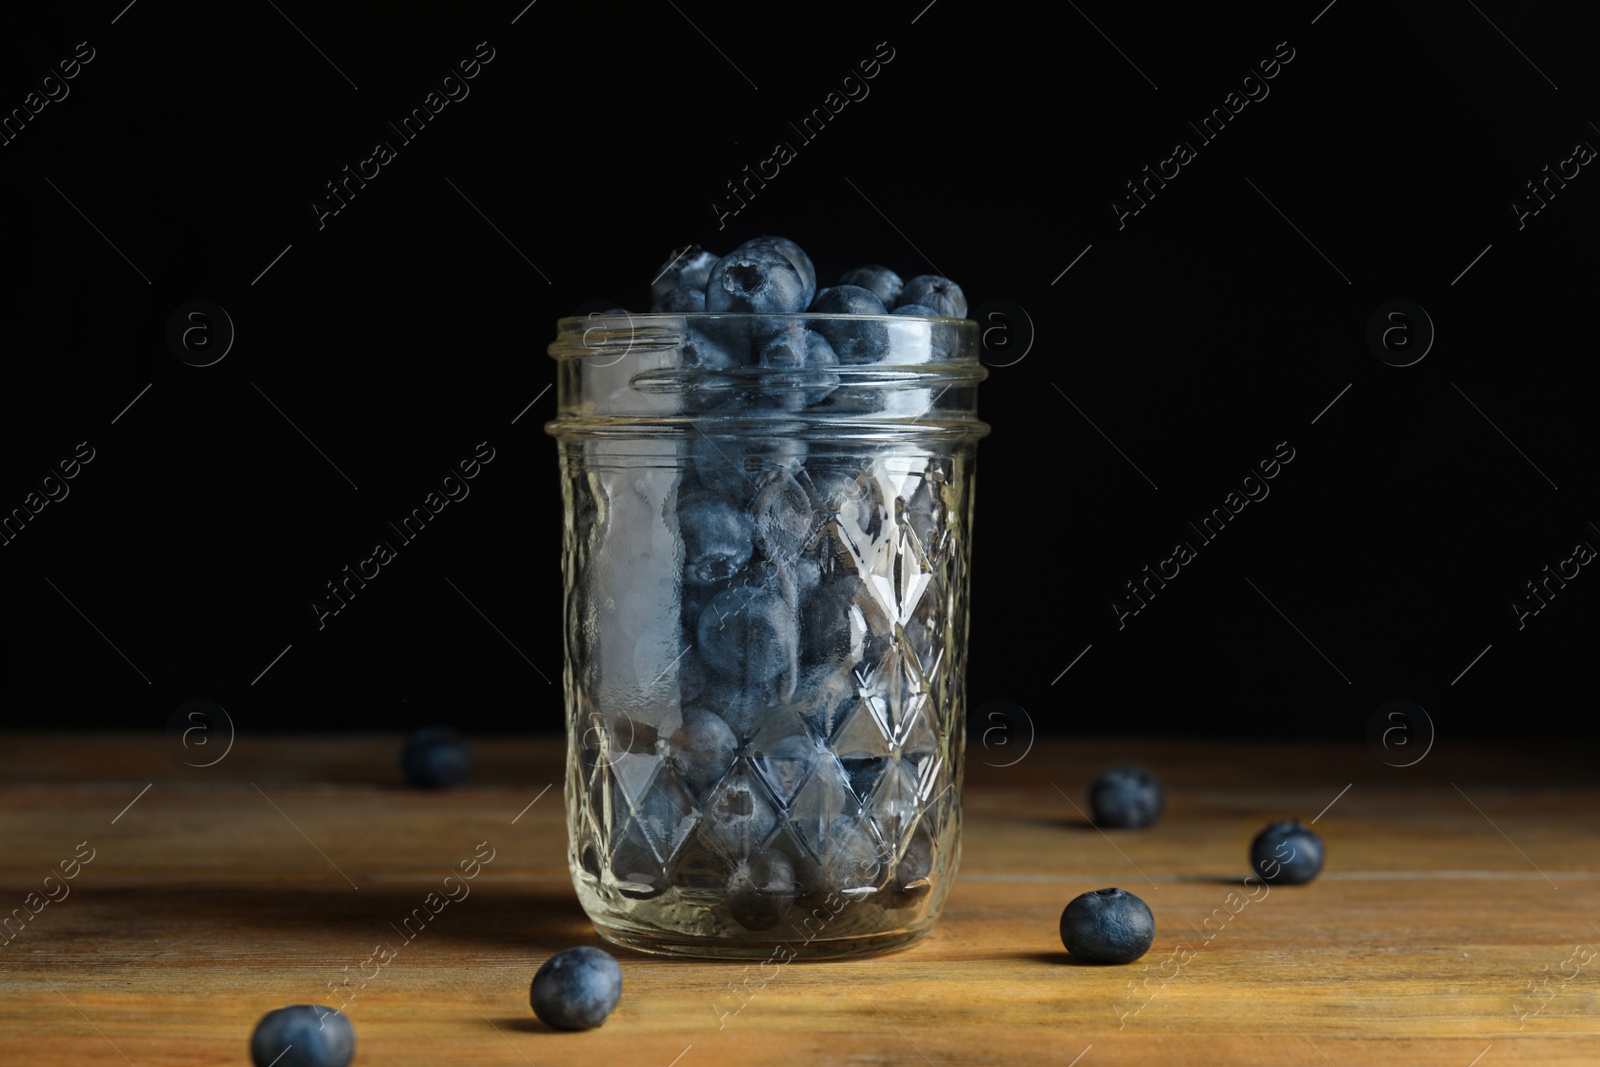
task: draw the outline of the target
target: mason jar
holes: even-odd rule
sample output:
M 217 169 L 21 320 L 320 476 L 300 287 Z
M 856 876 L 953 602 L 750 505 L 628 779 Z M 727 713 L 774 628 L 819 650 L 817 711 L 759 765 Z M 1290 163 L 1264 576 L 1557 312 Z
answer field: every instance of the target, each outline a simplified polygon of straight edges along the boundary
M 976 417 L 978 326 L 969 320 L 891 315 L 612 314 L 563 319 L 549 351 L 558 366 L 558 416 L 545 427 L 558 441 L 564 505 L 566 786 L 570 866 L 579 899 L 601 937 L 649 953 L 778 960 L 872 954 L 925 936 L 941 910 L 959 861 L 974 444 L 989 428 Z

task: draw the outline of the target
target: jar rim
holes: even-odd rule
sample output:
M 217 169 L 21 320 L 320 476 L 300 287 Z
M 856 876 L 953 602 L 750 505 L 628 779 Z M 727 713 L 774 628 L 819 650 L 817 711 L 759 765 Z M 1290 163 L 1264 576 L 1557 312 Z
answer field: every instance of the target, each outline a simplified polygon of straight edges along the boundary
M 588 315 L 560 317 L 557 321 L 558 330 L 565 331 L 572 328 L 569 324 L 591 323 L 601 320 L 645 321 L 649 324 L 673 320 L 711 321 L 796 320 L 839 322 L 930 322 L 978 325 L 974 319 L 949 316 L 897 315 L 891 314 L 875 315 L 799 312 L 783 313 L 719 312 L 641 312 L 616 311 L 612 312 L 595 312 Z

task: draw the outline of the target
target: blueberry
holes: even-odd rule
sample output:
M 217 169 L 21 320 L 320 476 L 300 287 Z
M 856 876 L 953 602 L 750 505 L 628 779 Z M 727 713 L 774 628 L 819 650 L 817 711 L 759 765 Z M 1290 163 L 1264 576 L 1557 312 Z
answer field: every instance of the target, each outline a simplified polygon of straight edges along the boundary
M 728 885 L 727 892 L 729 909 L 734 920 L 749 931 L 763 931 L 777 926 L 794 902 L 796 884 L 792 865 L 787 856 L 776 849 L 767 849 L 753 856 L 735 872 Z
M 794 437 L 727 436 L 726 430 L 714 437 L 696 428 L 690 441 L 690 458 L 700 485 L 740 508 L 748 507 L 761 487 L 763 478 L 771 471 L 797 470 L 804 461 L 807 443 Z M 736 410 L 744 405 L 733 405 Z
M 757 687 L 776 681 L 780 675 L 795 669 L 798 654 L 796 624 L 793 608 L 775 591 L 756 587 L 739 587 L 719 593 L 707 606 L 698 623 L 697 642 L 699 650 L 711 669 L 726 678 Z
M 558 953 L 545 961 L 536 974 L 530 987 L 530 1003 L 537 1017 L 548 1026 L 563 1030 L 582 1030 L 596 1028 L 603 1024 L 619 1003 L 622 990 L 622 973 L 617 961 L 607 952 L 591 946 L 578 946 Z
M 707 678 L 696 705 L 714 713 L 726 723 L 741 743 L 751 737 L 761 726 L 772 702 L 771 684 L 749 685 L 738 679 L 720 677 L 713 675 Z
M 967 301 L 959 285 L 949 279 L 936 275 L 920 275 L 908 281 L 898 298 L 897 305 L 921 305 L 932 308 L 942 317 L 965 318 L 968 310 Z
M 677 511 L 685 554 L 683 572 L 686 583 L 705 584 L 726 581 L 740 571 L 751 558 L 755 526 L 749 515 L 712 493 L 703 490 L 686 493 L 679 499 Z
M 828 340 L 842 364 L 855 365 L 876 362 L 889 351 L 890 339 L 887 324 L 879 321 L 854 322 L 838 319 L 822 319 L 812 325 Z M 871 291 L 855 285 L 839 285 L 820 291 L 812 302 L 809 310 L 819 315 L 868 316 L 884 316 L 888 313 L 883 304 Z
M 872 833 L 863 820 L 853 813 L 846 812 L 835 818 L 827 834 L 827 849 L 822 858 L 821 877 L 829 888 L 841 893 L 873 887 L 880 881 L 885 865 L 881 849 Z
M 804 300 L 801 307 L 808 306 L 816 292 L 817 280 L 813 263 L 807 254 L 793 241 L 784 237 L 761 236 L 746 242 L 740 249 L 759 248 L 769 248 L 777 251 L 782 255 L 794 266 L 804 285 Z
M 1321 838 L 1314 830 L 1296 820 L 1272 822 L 1251 841 L 1250 856 L 1252 868 L 1265 882 L 1276 885 L 1297 885 L 1309 882 L 1320 872 L 1324 859 L 1324 846 Z
M 783 401 L 780 406 L 790 411 L 824 400 L 839 383 L 839 375 L 833 371 L 839 361 L 830 344 L 821 333 L 807 328 L 802 322 L 777 320 L 775 327 L 759 346 L 757 360 L 760 366 L 770 371 L 787 372 L 764 375 L 762 381 L 763 388 Z
M 319 1005 L 300 1004 L 276 1009 L 263 1016 L 253 1032 L 250 1045 L 252 1063 L 258 1067 L 345 1067 L 351 1061 L 354 1050 L 353 1028 L 345 1014 Z
M 741 862 L 751 855 L 777 824 L 778 814 L 745 774 L 739 773 L 730 777 L 707 804 L 701 822 L 701 833 L 718 851 L 735 862 Z
M 801 549 L 812 533 L 813 515 L 810 499 L 804 488 L 787 472 L 781 472 L 768 481 L 756 495 L 751 506 L 756 540 L 768 560 L 791 561 L 798 557 Z
M 437 788 L 453 786 L 463 781 L 471 769 L 471 755 L 464 738 L 458 731 L 448 728 L 435 727 L 416 730 L 406 740 L 400 755 L 400 765 L 407 784 L 418 787 Z
M 705 311 L 706 296 L 704 290 L 679 285 L 653 300 L 650 310 L 654 313 L 696 313 Z
M 679 349 L 680 363 L 687 368 L 710 371 L 723 371 L 740 364 L 721 331 L 697 324 L 690 327 Z
M 792 262 L 774 247 L 747 245 L 716 262 L 708 282 L 706 308 L 707 312 L 730 313 L 783 314 L 805 311 L 807 294 L 804 282 Z
M 649 899 L 659 895 L 665 890 L 662 864 L 645 835 L 641 823 L 636 819 L 630 819 L 617 837 L 611 862 L 612 873 L 618 881 L 626 884 L 616 887 L 622 895 L 635 899 Z
M 720 258 L 694 244 L 681 251 L 675 254 L 664 263 L 651 287 L 652 307 L 659 303 L 668 292 L 679 287 L 695 289 L 705 292 L 710 272 Z
M 1063 946 L 1076 958 L 1086 963 L 1107 964 L 1124 964 L 1134 962 L 1148 951 L 1154 939 L 1154 920 L 1149 908 L 1139 897 L 1118 888 L 1108 888 L 1082 894 L 1068 904 L 1060 919 L 1060 933 Z
M 915 831 L 901 860 L 896 866 L 892 881 L 881 901 L 886 907 L 903 908 L 914 904 L 929 892 L 932 884 L 930 880 L 933 864 L 933 838 L 925 823 Z
M 1090 788 L 1089 801 L 1093 820 L 1098 826 L 1113 828 L 1141 828 L 1151 826 L 1158 820 L 1164 809 L 1164 794 L 1161 785 L 1144 769 L 1133 766 L 1118 766 L 1105 771 L 1096 778 Z
M 861 577 L 852 573 L 845 573 L 819 586 L 803 600 L 800 619 L 803 661 L 809 665 L 830 664 L 837 666 L 853 665 L 861 659 L 866 629 L 864 616 L 854 604 L 862 586 Z
M 852 268 L 838 278 L 838 284 L 856 286 L 869 290 L 878 298 L 885 308 L 894 307 L 905 284 L 898 274 L 886 267 L 880 265 L 872 264 Z
M 732 764 L 738 743 L 734 733 L 720 717 L 708 710 L 693 707 L 682 710 L 682 725 L 670 737 L 657 744 L 696 797 L 704 797 L 721 779 Z

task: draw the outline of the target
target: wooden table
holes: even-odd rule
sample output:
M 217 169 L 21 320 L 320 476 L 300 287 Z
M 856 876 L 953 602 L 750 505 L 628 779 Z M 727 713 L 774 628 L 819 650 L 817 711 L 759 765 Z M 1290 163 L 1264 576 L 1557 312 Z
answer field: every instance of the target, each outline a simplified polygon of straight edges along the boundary
M 550 1032 L 531 1016 L 527 987 L 540 962 L 564 946 L 601 943 L 579 909 L 565 866 L 559 739 L 478 738 L 471 785 L 431 795 L 397 786 L 396 737 L 242 737 L 213 767 L 187 767 L 165 737 L 12 735 L 0 739 L 0 914 L 19 907 L 0 952 L 0 1065 L 247 1064 L 250 1030 L 267 1009 L 298 1002 L 338 1003 L 328 989 L 350 973 L 358 1065 L 625 1064 L 631 1067 L 714 1064 L 1296 1064 L 1593 1065 L 1600 1061 L 1600 801 L 1592 753 L 1569 746 L 1437 748 L 1415 767 L 1390 768 L 1363 747 L 1128 740 L 1041 741 L 1021 760 L 973 746 L 968 756 L 964 858 L 949 903 L 932 937 L 896 954 L 845 963 L 793 963 L 737 999 L 744 965 L 655 959 L 616 950 L 626 977 L 622 1004 L 603 1029 L 575 1034 Z M 1145 959 L 1126 967 L 1076 966 L 1058 943 L 1058 915 L 1074 895 L 1113 884 L 1140 894 L 1156 914 L 1157 940 Z M 1247 842 L 1270 817 L 1317 818 L 1329 853 L 1324 873 L 1309 886 L 1245 889 Z M 1085 786 L 1101 767 L 1127 759 L 1149 765 L 1168 786 L 1168 813 L 1153 830 L 1100 833 L 1085 822 Z M 403 919 L 474 855 L 492 855 L 473 882 L 409 943 L 396 934 Z M 386 965 L 369 961 L 377 944 L 404 945 Z

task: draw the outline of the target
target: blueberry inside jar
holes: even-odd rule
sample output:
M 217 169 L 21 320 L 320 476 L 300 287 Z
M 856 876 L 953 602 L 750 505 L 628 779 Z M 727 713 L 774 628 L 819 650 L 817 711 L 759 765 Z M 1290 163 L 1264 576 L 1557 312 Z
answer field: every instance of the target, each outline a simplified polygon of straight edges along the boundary
M 864 955 L 907 945 L 932 929 L 958 865 L 974 448 L 988 428 L 976 416 L 978 325 L 919 306 L 896 315 L 873 290 L 846 282 L 819 287 L 812 261 L 790 240 L 759 237 L 711 263 L 695 248 L 696 271 L 667 269 L 674 307 L 700 306 L 680 291 L 703 277 L 706 311 L 622 313 L 561 320 L 550 354 L 557 360 L 559 415 L 545 427 L 558 441 L 563 486 L 569 861 L 580 901 L 603 938 L 650 953 L 754 959 Z M 912 290 L 919 299 L 960 289 L 940 278 Z

